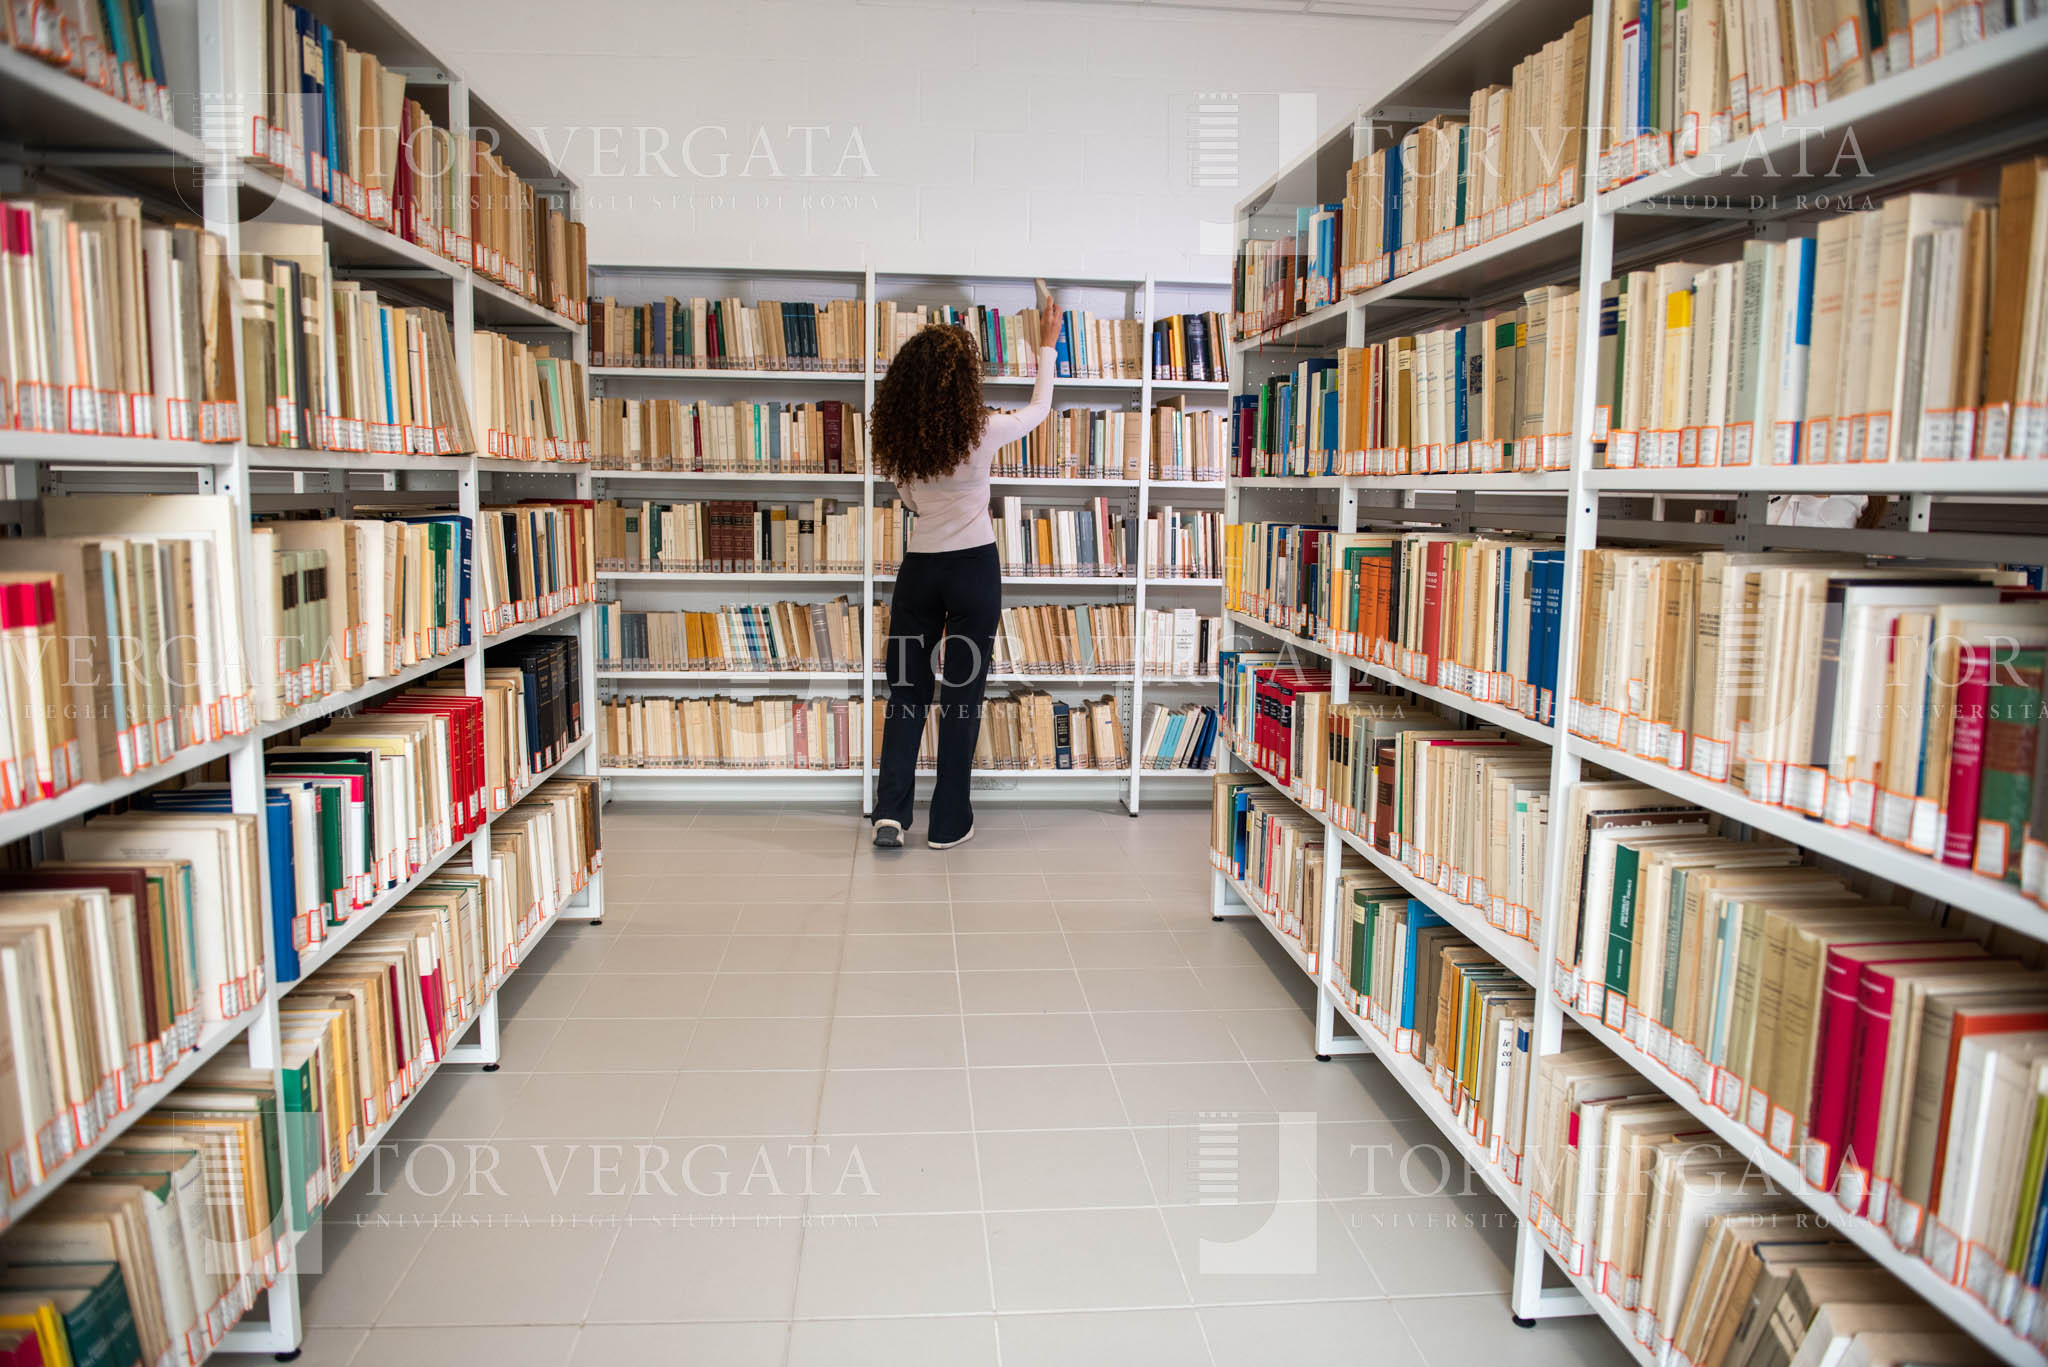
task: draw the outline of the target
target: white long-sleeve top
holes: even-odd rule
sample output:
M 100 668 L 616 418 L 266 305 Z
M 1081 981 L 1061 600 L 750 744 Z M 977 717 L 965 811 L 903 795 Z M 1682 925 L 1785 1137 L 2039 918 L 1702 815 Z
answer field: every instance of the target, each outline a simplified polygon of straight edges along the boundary
M 1038 427 L 1049 414 L 1057 361 L 1054 347 L 1039 348 L 1037 374 L 1028 405 L 1016 412 L 990 414 L 982 437 L 967 458 L 949 472 L 931 480 L 904 482 L 897 491 L 915 515 L 908 551 L 926 553 L 967 549 L 993 543 L 996 538 L 990 516 L 990 481 L 993 459 L 998 451 Z

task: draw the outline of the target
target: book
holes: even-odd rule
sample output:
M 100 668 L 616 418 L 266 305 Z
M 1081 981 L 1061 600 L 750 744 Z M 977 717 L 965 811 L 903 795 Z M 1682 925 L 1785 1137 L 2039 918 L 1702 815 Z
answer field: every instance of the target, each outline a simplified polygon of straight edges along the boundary
M 592 365 L 604 367 L 630 367 L 851 372 L 860 370 L 867 322 L 864 301 L 856 299 L 745 302 L 739 298 L 670 297 L 644 304 L 622 303 L 606 295 L 588 300 Z
M 762 572 L 822 574 L 859 572 L 863 564 L 861 510 L 835 499 L 815 498 L 798 502 L 724 499 L 686 502 L 597 500 L 593 513 L 597 565 L 606 570 L 731 574 Z
M 234 271 L 220 238 L 194 225 L 145 219 L 140 201 L 131 198 L 45 193 L 0 199 L 0 312 L 14 333 L 0 371 L 0 429 L 209 442 L 235 441 L 241 435 L 239 379 L 231 362 L 235 301 Z
M 695 472 L 860 474 L 868 468 L 865 417 L 853 406 L 837 400 L 804 405 L 775 402 L 685 403 L 673 400 L 604 398 L 591 400 L 588 424 L 598 469 Z
M 1154 321 L 1151 330 L 1150 364 L 1153 380 L 1206 383 L 1223 383 L 1230 380 L 1222 315 L 1214 311 L 1167 315 Z
M 588 424 L 592 411 L 582 366 L 572 359 L 550 355 L 542 345 L 529 346 L 494 332 L 479 330 L 473 334 L 473 429 L 482 434 L 482 450 L 493 456 L 510 459 L 582 462 L 592 459 Z
M 725 605 L 705 611 L 634 610 L 617 603 L 597 603 L 599 667 L 608 670 L 712 671 L 859 671 L 865 633 L 860 609 L 842 596 L 825 603 L 781 602 Z
M 720 696 L 665 697 L 617 695 L 601 701 L 598 738 L 605 767 L 644 769 L 743 769 L 784 768 L 826 770 L 858 769 L 864 765 L 869 727 L 866 704 L 859 697 L 766 695 Z
M 876 302 L 876 364 L 883 370 L 907 339 L 929 325 L 961 326 L 974 340 L 982 360 L 984 374 L 991 377 L 1036 378 L 1041 320 L 1036 306 L 1007 311 L 993 305 L 921 305 L 885 300 Z M 1059 378 L 1139 380 L 1141 365 L 1149 363 L 1142 320 L 1103 317 L 1085 309 L 1064 309 L 1056 353 Z

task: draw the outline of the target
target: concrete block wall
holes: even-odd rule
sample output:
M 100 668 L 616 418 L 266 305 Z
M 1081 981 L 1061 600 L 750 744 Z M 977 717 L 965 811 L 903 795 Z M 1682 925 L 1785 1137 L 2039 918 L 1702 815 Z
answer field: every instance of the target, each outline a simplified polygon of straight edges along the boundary
M 591 260 L 632 264 L 694 263 L 1063 275 L 1157 275 L 1163 279 L 1222 280 L 1227 274 L 1232 206 L 1281 159 L 1348 112 L 1365 90 L 1412 63 L 1463 6 L 1447 0 L 1444 22 L 1030 0 L 687 0 L 387 0 L 438 50 L 446 51 L 507 113 L 535 128 L 584 186 Z M 1235 167 L 1199 160 L 1193 118 L 1197 97 L 1222 91 L 1225 115 L 1202 134 L 1208 152 L 1235 153 Z

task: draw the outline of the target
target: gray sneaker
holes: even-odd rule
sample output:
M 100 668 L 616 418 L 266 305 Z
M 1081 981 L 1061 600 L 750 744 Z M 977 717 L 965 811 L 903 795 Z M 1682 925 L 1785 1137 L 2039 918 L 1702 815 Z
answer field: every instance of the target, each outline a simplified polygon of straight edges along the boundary
M 880 849 L 901 849 L 903 845 L 903 826 L 894 820 L 883 819 L 876 823 L 872 842 L 874 847 Z

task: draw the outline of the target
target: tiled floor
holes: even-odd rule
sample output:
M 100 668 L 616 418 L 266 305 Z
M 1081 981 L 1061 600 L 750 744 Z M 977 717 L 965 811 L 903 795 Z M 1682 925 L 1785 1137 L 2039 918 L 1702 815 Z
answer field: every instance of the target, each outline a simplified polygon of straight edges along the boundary
M 379 1167 L 359 1173 L 322 1225 L 322 1274 L 307 1282 L 305 1367 L 624 1365 L 976 1367 L 1322 1364 L 1619 1363 L 1627 1359 L 1595 1320 L 1513 1328 L 1504 1296 L 1514 1234 L 1502 1208 L 1428 1149 L 1437 1132 L 1372 1061 L 1313 1062 L 1307 985 L 1256 924 L 1210 921 L 1205 810 L 984 808 L 971 845 L 876 855 L 853 814 L 812 809 L 613 808 L 606 825 L 608 910 L 602 927 L 563 924 L 507 986 L 503 1070 L 452 1070 L 429 1083 Z

